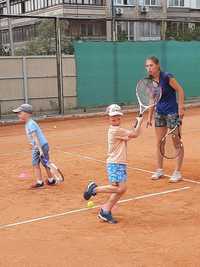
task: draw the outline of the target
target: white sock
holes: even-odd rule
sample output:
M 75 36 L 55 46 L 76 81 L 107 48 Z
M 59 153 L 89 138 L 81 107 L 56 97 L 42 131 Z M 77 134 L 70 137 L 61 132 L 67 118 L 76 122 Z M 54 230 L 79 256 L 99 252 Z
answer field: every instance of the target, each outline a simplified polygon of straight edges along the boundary
M 48 180 L 50 183 L 54 181 L 54 178 L 52 177 L 50 178 L 48 178 Z
M 43 182 L 43 180 L 37 180 L 37 184 L 40 184 L 40 186 Z

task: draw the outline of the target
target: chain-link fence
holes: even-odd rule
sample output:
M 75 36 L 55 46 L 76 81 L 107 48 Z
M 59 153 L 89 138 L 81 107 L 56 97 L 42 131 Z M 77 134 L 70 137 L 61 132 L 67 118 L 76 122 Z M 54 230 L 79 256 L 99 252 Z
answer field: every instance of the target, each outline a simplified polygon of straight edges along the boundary
M 0 15 L 0 56 L 9 56 L 52 55 L 56 55 L 57 48 L 63 54 L 74 54 L 73 41 L 102 41 L 111 40 L 123 42 L 124 41 L 148 41 L 169 40 L 188 41 L 195 40 L 200 41 L 200 21 L 184 20 L 177 20 L 167 19 L 163 20 L 159 19 L 144 19 L 144 18 L 128 20 L 115 15 L 111 18 L 99 19 L 100 18 L 92 19 L 70 18 L 58 17 L 26 16 Z M 60 44 L 60 48 L 56 46 Z
M 60 52 L 65 55 L 74 53 L 73 42 L 75 40 L 106 40 L 106 20 L 96 19 L 97 20 L 87 19 L 59 18 L 52 16 L 53 17 L 31 16 L 12 16 L 0 15 L 0 56 L 8 56 L 10 55 L 14 56 L 47 55 L 56 55 L 57 39 L 59 39 L 60 45 Z
M 143 65 L 144 55 L 153 52 L 160 57 L 164 67 L 170 62 L 176 62 L 166 49 L 165 43 L 159 46 L 158 41 L 181 41 L 185 48 L 184 53 L 189 49 L 188 43 L 184 45 L 184 41 L 200 41 L 200 22 L 196 21 L 177 20 L 143 19 L 125 20 L 118 16 L 114 16 L 107 19 L 72 18 L 56 17 L 0 15 L 0 68 L 1 72 L 0 79 L 0 107 L 2 116 L 10 114 L 13 107 L 24 102 L 30 102 L 38 113 L 47 114 L 63 114 L 91 107 L 107 104 L 108 101 L 116 100 L 120 103 L 131 104 L 134 100 L 128 91 L 130 86 L 131 72 L 143 74 L 134 69 L 135 58 Z M 84 92 L 95 92 L 96 85 L 93 77 L 97 80 L 107 82 L 112 90 L 111 94 L 118 93 L 106 99 L 102 96 L 98 98 L 97 93 L 91 101 L 92 95 L 87 96 Z M 75 47 L 76 43 L 88 45 L 87 53 L 75 54 Z M 112 47 L 112 43 L 106 41 L 111 39 L 117 40 L 117 46 Z M 118 92 L 119 87 L 128 89 Z M 96 70 L 97 61 L 102 62 Z M 194 55 L 198 56 L 195 44 Z M 81 74 L 85 72 L 85 76 L 80 76 L 80 68 Z M 86 84 L 93 88 L 85 88 Z M 94 55 L 100 51 L 101 55 Z M 124 71 L 128 67 L 131 71 Z M 194 78 L 199 76 L 194 73 Z M 127 84 L 122 84 L 125 79 Z M 135 57 L 133 51 L 137 51 Z M 87 77 L 85 83 L 83 77 Z M 91 103 L 85 103 L 89 99 Z M 106 59 L 110 60 L 107 65 Z M 95 42 L 93 47 L 91 41 Z M 158 45 L 159 51 L 155 49 Z M 94 45 L 98 43 L 98 48 Z M 110 45 L 106 49 L 106 44 Z

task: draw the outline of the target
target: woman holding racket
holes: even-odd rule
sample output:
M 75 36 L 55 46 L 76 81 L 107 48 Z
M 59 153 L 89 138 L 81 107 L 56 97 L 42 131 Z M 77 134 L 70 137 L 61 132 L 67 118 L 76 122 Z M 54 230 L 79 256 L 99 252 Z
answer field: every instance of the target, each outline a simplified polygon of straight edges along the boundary
M 184 114 L 184 91 L 180 84 L 176 80 L 172 74 L 165 72 L 161 71 L 159 60 L 153 56 L 146 59 L 145 66 L 149 76 L 156 81 L 157 81 L 162 88 L 162 96 L 155 108 L 155 127 L 157 142 L 157 168 L 155 172 L 152 176 L 152 179 L 155 180 L 160 179 L 164 175 L 163 164 L 163 157 L 160 152 L 160 144 L 162 139 L 166 134 L 169 129 L 173 129 L 176 125 L 182 121 Z M 180 172 L 183 160 L 184 154 L 184 150 L 183 148 L 176 159 L 176 167 L 169 181 L 172 182 L 179 182 L 182 178 L 181 172 Z M 147 127 L 152 125 L 152 121 L 154 108 L 150 108 L 148 114 Z M 176 97 L 176 93 L 178 97 L 178 102 Z

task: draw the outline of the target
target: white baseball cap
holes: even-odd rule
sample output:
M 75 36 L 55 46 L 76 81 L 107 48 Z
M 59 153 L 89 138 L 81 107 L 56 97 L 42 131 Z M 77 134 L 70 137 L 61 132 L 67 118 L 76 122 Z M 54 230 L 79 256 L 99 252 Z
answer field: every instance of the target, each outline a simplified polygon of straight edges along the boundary
M 106 112 L 109 116 L 115 116 L 119 115 L 122 116 L 123 114 L 123 113 L 120 106 L 116 104 L 111 104 L 111 105 L 107 107 Z
M 32 106 L 28 104 L 23 104 L 17 108 L 13 110 L 11 110 L 15 113 L 23 112 L 30 113 L 31 115 L 32 111 Z

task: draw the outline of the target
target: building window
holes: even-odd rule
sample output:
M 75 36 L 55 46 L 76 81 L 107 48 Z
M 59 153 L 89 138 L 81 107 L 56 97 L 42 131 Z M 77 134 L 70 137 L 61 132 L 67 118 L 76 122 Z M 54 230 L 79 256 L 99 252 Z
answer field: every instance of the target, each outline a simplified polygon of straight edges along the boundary
M 94 36 L 98 37 L 105 36 L 106 34 L 105 23 L 100 23 L 84 22 L 86 23 L 81 23 L 80 26 L 80 36 L 83 37 L 96 37 Z
M 30 1 L 26 1 L 25 4 L 25 10 L 28 12 L 32 11 L 31 10 L 31 5 Z
M 169 6 L 172 7 L 184 7 L 184 0 L 169 0 Z
M 115 0 L 114 5 L 117 6 L 135 6 L 136 4 L 136 0 Z
M 139 23 L 139 27 L 140 37 L 159 37 L 160 35 L 160 24 L 155 22 L 156 23 L 152 22 L 141 22 L 143 23 Z
M 20 14 L 21 12 L 21 4 L 17 2 L 13 2 L 11 5 L 11 14 Z
M 25 13 L 25 2 L 23 2 L 25 1 L 21 2 L 21 12 L 22 14 Z
M 145 0 L 145 2 L 144 2 L 146 6 L 161 6 L 161 1 L 159 0 Z
M 103 1 L 104 0 L 63 0 L 64 2 L 65 4 L 80 5 L 92 5 L 101 6 L 105 5 Z M 61 2 L 62 0 L 59 0 L 61 4 Z M 56 0 L 52 0 L 54 1 Z

